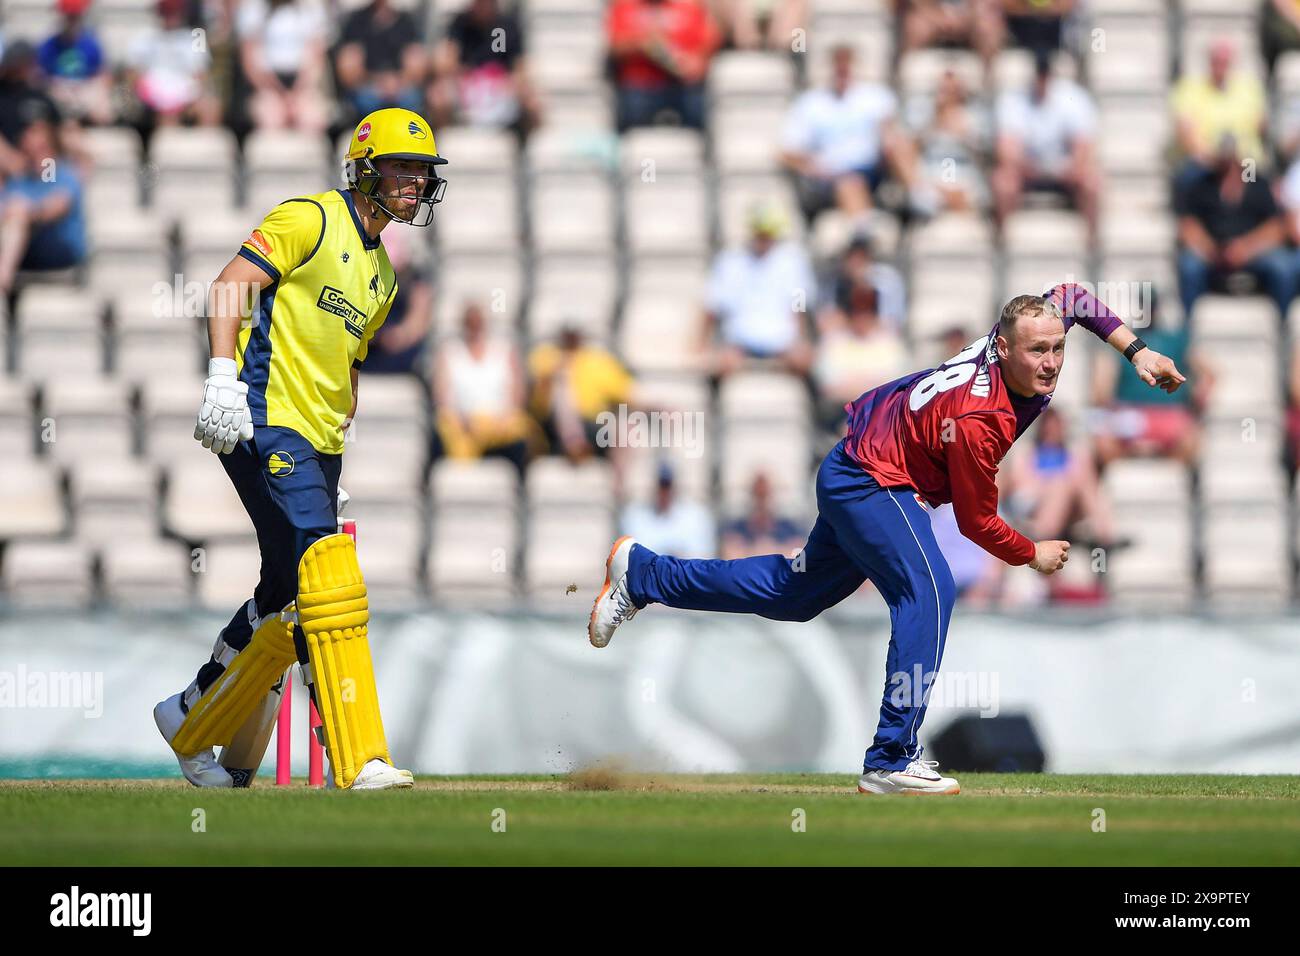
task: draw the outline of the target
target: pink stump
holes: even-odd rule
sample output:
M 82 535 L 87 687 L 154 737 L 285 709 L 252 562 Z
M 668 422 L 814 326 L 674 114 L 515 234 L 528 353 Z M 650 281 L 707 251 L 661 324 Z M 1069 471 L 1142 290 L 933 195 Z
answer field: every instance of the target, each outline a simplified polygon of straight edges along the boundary
M 316 733 L 316 728 L 321 727 L 321 721 L 314 701 L 309 701 L 309 741 L 308 745 L 309 763 L 309 785 L 315 787 L 322 787 L 324 783 L 323 774 L 323 750 Z
M 284 786 L 290 784 L 291 758 L 292 706 L 292 676 L 287 674 L 277 720 L 276 786 Z

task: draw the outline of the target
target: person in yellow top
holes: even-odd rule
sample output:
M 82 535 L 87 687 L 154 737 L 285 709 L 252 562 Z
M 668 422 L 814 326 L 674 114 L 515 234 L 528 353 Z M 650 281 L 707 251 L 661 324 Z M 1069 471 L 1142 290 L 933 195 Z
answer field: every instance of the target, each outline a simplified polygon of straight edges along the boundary
M 1231 135 L 1243 155 L 1262 163 L 1266 158 L 1262 139 L 1267 117 L 1266 93 L 1260 79 L 1247 71 L 1233 70 L 1235 51 L 1231 39 L 1221 38 L 1212 43 L 1208 52 L 1209 74 L 1189 74 L 1179 80 L 1171 95 L 1178 144 L 1184 160 L 1203 169 L 1213 166 L 1217 149 L 1225 135 Z M 1195 172 L 1185 171 L 1179 176 L 1194 176 Z
M 154 720 L 175 753 L 185 778 L 199 787 L 248 785 L 270 734 L 271 695 L 277 699 L 289 666 L 297 659 L 319 711 L 334 784 L 338 788 L 375 789 L 412 786 L 411 774 L 393 767 L 383 732 L 368 645 L 368 601 L 352 538 L 336 532 L 343 439 L 357 405 L 358 370 L 366 359 L 369 343 L 391 308 L 398 287 L 379 235 L 392 222 L 427 227 L 446 188 L 432 131 L 424 118 L 406 109 L 383 109 L 367 115 L 355 129 L 344 163 L 346 188 L 288 199 L 270 211 L 218 277 L 210 294 L 208 327 L 211 358 L 194 437 L 218 455 L 257 531 L 262 575 L 251 600 L 239 609 L 218 638 L 210 658 L 187 689 L 157 704 Z M 229 747 L 233 738 L 250 733 L 262 742 L 247 766 L 227 767 L 216 761 L 212 747 Z
M 571 326 L 562 329 L 558 343 L 546 343 L 534 348 L 528 359 L 529 372 L 534 384 L 530 400 L 531 411 L 542 426 L 553 451 L 563 453 L 573 461 L 581 461 L 593 455 L 603 456 L 609 451 L 597 440 L 602 427 L 598 420 L 602 412 L 617 411 L 617 406 L 631 401 L 634 382 L 632 377 L 616 358 L 604 349 L 586 344 L 577 328 Z

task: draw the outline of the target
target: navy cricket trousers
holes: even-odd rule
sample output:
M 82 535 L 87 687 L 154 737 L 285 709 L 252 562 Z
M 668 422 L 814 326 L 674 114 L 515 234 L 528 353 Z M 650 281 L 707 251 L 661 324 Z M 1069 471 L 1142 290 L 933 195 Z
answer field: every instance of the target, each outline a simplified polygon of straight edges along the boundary
M 337 532 L 337 493 L 342 456 L 319 453 L 304 437 L 290 428 L 257 426 L 252 441 L 238 443 L 229 454 L 218 456 L 255 528 L 261 559 L 260 578 L 251 601 L 237 610 L 219 639 L 235 652 L 243 649 L 251 639 L 256 618 L 278 612 L 297 598 L 299 562 L 309 546 L 320 538 Z M 215 657 L 200 669 L 196 684 L 205 690 L 225 668 Z M 298 647 L 300 662 L 306 659 L 305 646 Z
M 842 440 L 822 463 L 815 483 L 819 514 L 802 554 L 790 559 L 778 554 L 734 560 L 687 560 L 659 554 L 637 545 L 629 556 L 628 590 L 636 606 L 657 603 L 684 609 L 753 613 L 773 620 L 808 621 L 853 593 L 868 578 L 890 606 L 892 628 L 887 658 L 886 681 L 876 735 L 864 758 L 864 769 L 902 770 L 921 753 L 917 735 L 924 718 L 930 685 L 937 675 L 956 594 L 952 575 L 932 533 L 929 515 L 910 489 L 883 488 L 846 454 Z

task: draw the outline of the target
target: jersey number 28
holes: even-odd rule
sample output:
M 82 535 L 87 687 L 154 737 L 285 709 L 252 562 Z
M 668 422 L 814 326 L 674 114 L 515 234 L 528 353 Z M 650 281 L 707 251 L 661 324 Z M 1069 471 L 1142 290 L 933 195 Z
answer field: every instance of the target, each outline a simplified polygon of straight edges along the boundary
M 989 339 L 987 335 L 973 342 L 931 374 L 920 380 L 913 388 L 909 396 L 909 409 L 915 412 L 924 406 L 938 394 L 959 386 L 969 381 L 975 374 L 977 367 L 974 361 L 987 345 Z

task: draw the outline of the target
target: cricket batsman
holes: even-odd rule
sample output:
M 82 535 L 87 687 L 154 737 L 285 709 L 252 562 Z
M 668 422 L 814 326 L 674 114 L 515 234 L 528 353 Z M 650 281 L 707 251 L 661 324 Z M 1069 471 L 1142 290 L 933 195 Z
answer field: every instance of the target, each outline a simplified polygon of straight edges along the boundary
M 1042 296 L 1020 295 L 1007 302 L 995 327 L 937 368 L 916 372 L 866 392 L 848 406 L 848 434 L 822 462 L 815 482 L 819 516 L 797 561 L 777 554 L 734 560 L 685 560 L 655 553 L 626 536 L 615 542 L 606 563 L 607 575 L 589 618 L 588 638 L 595 647 L 606 647 L 618 627 L 650 603 L 699 610 L 753 613 L 773 620 L 808 621 L 853 593 L 869 578 L 890 606 L 892 628 L 887 657 L 887 682 L 875 738 L 866 752 L 858 791 L 869 794 L 957 794 L 959 782 L 936 772 L 937 762 L 923 759 L 918 739 L 932 682 L 937 677 L 955 598 L 954 580 L 932 532 L 928 508 L 951 501 L 961 533 L 1004 562 L 1051 575 L 1067 563 L 1069 541 L 1031 541 L 998 516 L 997 468 L 1010 447 L 1050 402 L 1064 359 L 1066 333 L 1079 323 L 1125 356 L 1145 383 L 1172 393 L 1186 380 L 1171 360 L 1147 347 L 1111 310 L 1076 283 L 1058 285 Z M 909 695 L 890 692 L 895 675 L 922 674 L 922 686 Z
M 412 774 L 392 765 L 382 724 L 367 635 L 370 608 L 352 537 L 336 532 L 343 439 L 357 408 L 358 372 L 397 292 L 395 275 L 379 236 L 391 222 L 427 227 L 446 190 L 433 134 L 425 118 L 405 109 L 383 109 L 366 116 L 354 131 L 343 165 L 346 188 L 288 199 L 271 210 L 219 276 L 210 295 L 208 329 L 211 356 L 194 437 L 219 457 L 256 529 L 262 563 L 253 597 L 235 612 L 192 684 L 154 707 L 155 723 L 174 751 L 186 780 L 198 786 L 231 787 L 237 781 L 214 757 L 213 747 L 225 746 L 253 720 L 268 724 L 256 761 L 269 738 L 268 694 L 280 692 L 287 670 L 296 659 L 319 713 L 334 787 L 361 790 L 413 786 Z

